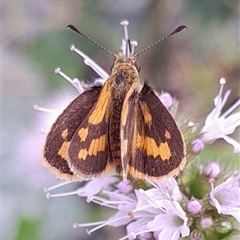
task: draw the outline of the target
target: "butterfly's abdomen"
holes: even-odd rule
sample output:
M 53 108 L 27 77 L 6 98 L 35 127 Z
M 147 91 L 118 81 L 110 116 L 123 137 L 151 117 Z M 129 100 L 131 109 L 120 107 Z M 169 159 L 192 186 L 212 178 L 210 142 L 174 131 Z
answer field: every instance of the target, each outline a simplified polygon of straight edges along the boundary
M 115 97 L 111 100 L 113 101 L 112 104 L 113 109 L 112 114 L 110 117 L 109 128 L 109 139 L 110 145 L 109 143 L 110 148 L 111 156 L 113 162 L 116 167 L 116 172 L 120 175 L 122 171 L 121 160 L 120 141 L 120 125 L 122 108 L 124 97 L 122 96 L 117 96 L 119 97 Z

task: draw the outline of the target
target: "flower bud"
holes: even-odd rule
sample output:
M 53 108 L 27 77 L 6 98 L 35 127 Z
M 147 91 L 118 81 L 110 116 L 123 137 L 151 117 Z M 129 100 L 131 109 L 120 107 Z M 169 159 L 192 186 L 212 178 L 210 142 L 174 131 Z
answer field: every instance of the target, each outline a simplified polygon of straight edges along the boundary
M 191 200 L 193 201 L 189 201 L 187 205 L 187 208 L 188 212 L 195 215 L 195 214 L 199 214 L 201 212 L 202 208 L 202 206 L 200 202 L 196 200 Z
M 204 147 L 205 146 L 203 141 L 201 139 L 197 139 L 193 141 L 192 144 L 192 150 L 195 154 L 196 153 L 203 151 Z
M 203 171 L 205 176 L 208 177 L 213 178 L 217 178 L 221 171 L 219 163 L 215 162 L 212 162 L 208 164 L 204 169 L 204 171 Z
M 205 238 L 204 239 L 204 234 L 199 230 L 198 229 L 194 229 L 191 233 L 189 237 L 189 240 L 204 240 Z
M 225 234 L 232 230 L 233 228 L 232 223 L 229 221 L 225 219 L 218 219 L 216 225 L 215 224 L 215 229 L 218 233 Z
M 208 217 L 203 217 L 200 221 L 200 227 L 204 230 L 210 228 L 212 226 L 213 222 L 212 218 L 207 216 Z

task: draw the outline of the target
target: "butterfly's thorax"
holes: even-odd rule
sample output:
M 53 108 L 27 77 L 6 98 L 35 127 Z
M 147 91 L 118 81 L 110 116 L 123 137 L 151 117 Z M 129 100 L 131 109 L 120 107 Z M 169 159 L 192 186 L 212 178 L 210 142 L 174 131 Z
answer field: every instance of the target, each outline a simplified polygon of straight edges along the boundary
M 112 73 L 108 81 L 111 85 L 110 91 L 111 101 L 111 107 L 112 105 L 109 127 L 109 142 L 112 161 L 116 164 L 116 172 L 121 174 L 122 170 L 121 158 L 120 143 L 120 130 L 121 116 L 123 105 L 124 100 L 127 93 L 131 87 L 133 83 L 139 81 L 138 72 L 134 64 L 135 59 L 132 57 L 126 57 L 121 55 L 117 55 L 112 71 Z

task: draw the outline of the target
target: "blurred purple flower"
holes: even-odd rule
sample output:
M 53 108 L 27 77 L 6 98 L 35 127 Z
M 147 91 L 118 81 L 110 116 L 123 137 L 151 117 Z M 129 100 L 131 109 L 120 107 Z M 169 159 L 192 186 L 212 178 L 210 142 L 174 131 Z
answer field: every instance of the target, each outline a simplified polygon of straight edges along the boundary
M 240 200 L 239 202 L 240 196 L 240 188 L 239 186 L 240 174 L 238 174 L 233 178 L 229 178 L 222 183 L 215 187 L 214 188 L 213 181 L 210 182 L 212 190 L 211 190 L 210 194 L 211 206 L 212 204 L 215 208 L 216 207 L 218 214 L 231 215 L 239 222 L 240 222 L 240 213 L 239 215 L 240 209 Z
M 240 99 L 231 106 L 227 111 L 222 114 L 222 110 L 231 92 L 230 90 L 227 91 L 224 96 L 222 96 L 223 92 L 223 88 L 226 81 L 223 77 L 220 80 L 220 89 L 218 94 L 214 100 L 214 102 L 215 108 L 210 112 L 205 121 L 205 124 L 201 130 L 203 142 L 210 143 L 214 142 L 216 139 L 223 138 L 223 139 L 234 147 L 234 153 L 236 153 L 240 152 L 240 144 L 232 138 L 227 135 L 231 135 L 240 124 L 240 113 L 232 113 L 240 104 Z

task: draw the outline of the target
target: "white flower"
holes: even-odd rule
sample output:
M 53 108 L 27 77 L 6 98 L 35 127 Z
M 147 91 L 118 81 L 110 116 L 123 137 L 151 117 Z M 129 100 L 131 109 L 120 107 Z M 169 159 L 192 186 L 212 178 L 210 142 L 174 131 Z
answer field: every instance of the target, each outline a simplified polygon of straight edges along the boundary
M 162 200 L 164 201 L 159 202 L 159 208 L 162 209 L 161 213 L 157 214 L 155 218 L 147 224 L 147 228 L 153 231 L 154 231 L 154 236 L 159 240 L 177 240 L 181 237 L 180 236 L 184 237 L 189 236 L 190 232 L 190 230 L 187 225 L 188 219 L 185 212 L 183 210 L 178 202 L 174 201 Z
M 167 190 L 164 186 L 165 186 L 166 182 L 163 186 L 163 188 L 167 194 L 164 195 L 160 189 L 153 188 L 147 191 L 141 190 L 135 190 L 138 202 L 136 208 L 132 212 L 134 219 L 137 219 L 138 225 L 131 233 L 127 234 L 134 239 L 139 235 L 147 233 L 154 233 L 155 238 L 161 240 L 167 239 L 172 240 L 179 239 L 180 235 L 183 237 L 190 235 L 190 230 L 187 226 L 188 219 L 185 213 L 177 201 L 169 200 L 169 196 Z
M 239 185 L 240 173 L 233 178 L 229 178 L 225 181 L 219 185 L 214 188 L 213 183 L 214 182 L 211 182 L 211 186 L 212 190 L 211 190 L 210 194 L 211 206 L 212 204 L 216 208 L 218 213 L 221 214 L 228 215 L 232 215 L 239 223 L 240 221 L 240 189 Z
M 234 147 L 234 153 L 236 153 L 240 152 L 240 144 L 236 141 L 227 135 L 231 135 L 240 124 L 240 113 L 234 113 L 230 115 L 240 104 L 240 99 L 232 106 L 225 112 L 222 115 L 222 110 L 231 92 L 230 90 L 227 91 L 223 97 L 222 95 L 223 91 L 223 87 L 225 83 L 226 82 L 224 78 L 220 78 L 220 89 L 218 94 L 214 100 L 214 102 L 215 108 L 210 112 L 205 121 L 205 124 L 201 131 L 202 135 L 202 141 L 211 143 L 213 142 L 217 139 L 222 138 Z
M 177 182 L 175 178 L 173 177 L 169 177 L 160 182 L 156 182 L 148 181 L 156 188 L 153 188 L 147 191 L 157 191 L 157 196 L 159 200 L 160 198 L 160 194 L 162 195 L 161 198 L 162 199 L 166 199 L 166 198 L 178 201 L 181 201 L 182 199 L 182 194 L 180 190 Z
M 107 198 L 99 196 L 91 196 L 87 198 L 91 201 L 102 206 L 103 206 L 117 210 L 117 211 L 113 216 L 106 220 L 98 222 L 94 222 L 81 224 L 75 223 L 73 225 L 74 228 L 81 227 L 86 227 L 95 226 L 95 227 L 86 231 L 90 234 L 95 231 L 105 226 L 111 226 L 115 227 L 127 225 L 129 223 L 133 220 L 131 217 L 131 211 L 135 208 L 137 204 L 136 197 L 134 194 L 130 194 L 126 195 L 122 194 L 119 190 L 111 191 L 107 191 L 103 190 L 102 193 L 103 194 L 109 198 Z M 125 237 L 121 239 L 127 239 L 127 236 L 125 236 Z
M 88 201 L 92 201 L 92 196 L 93 196 L 104 190 L 108 190 L 108 191 L 112 190 L 112 185 L 118 181 L 119 180 L 117 177 L 109 176 L 109 177 L 98 179 L 94 179 L 88 182 L 82 187 L 81 187 L 74 191 L 64 193 L 52 194 L 49 192 L 63 186 L 69 183 L 71 183 L 71 181 L 67 182 L 64 182 L 57 185 L 53 186 L 49 188 L 45 188 L 45 192 L 47 192 L 47 195 L 46 195 L 48 199 L 50 198 L 67 196 L 76 195 L 80 197 L 87 197 L 88 199 Z

